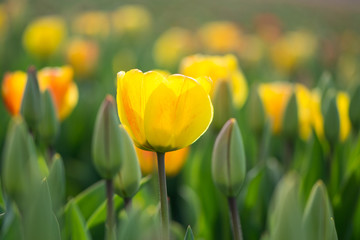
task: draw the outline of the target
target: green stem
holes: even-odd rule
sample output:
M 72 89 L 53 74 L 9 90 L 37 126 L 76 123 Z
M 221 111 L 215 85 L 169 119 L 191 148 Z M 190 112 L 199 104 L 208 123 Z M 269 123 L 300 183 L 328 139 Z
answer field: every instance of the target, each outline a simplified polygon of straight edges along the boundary
M 167 191 L 166 183 L 165 166 L 164 157 L 165 159 L 165 153 L 161 153 L 157 153 L 158 166 L 159 186 L 160 190 L 160 194 L 161 214 L 162 234 L 162 240 L 168 240 L 169 238 L 169 212 L 168 208 Z
M 106 230 L 106 239 L 109 240 L 115 240 L 116 238 L 116 234 L 115 217 L 113 203 L 113 183 L 112 179 L 107 179 L 106 182 L 106 186 L 107 206 L 107 211 Z
M 239 216 L 235 197 L 228 197 L 228 202 L 230 211 L 232 228 L 234 240 L 241 240 L 243 239 L 242 234 L 241 225 Z

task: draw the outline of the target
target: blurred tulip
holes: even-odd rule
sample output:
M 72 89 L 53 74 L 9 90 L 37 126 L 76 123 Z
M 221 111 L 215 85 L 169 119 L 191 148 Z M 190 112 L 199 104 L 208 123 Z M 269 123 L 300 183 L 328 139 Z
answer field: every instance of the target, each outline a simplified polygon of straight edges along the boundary
M 244 36 L 243 37 L 243 45 L 238 51 L 239 57 L 247 63 L 252 64 L 256 64 L 260 62 L 264 56 L 265 52 L 264 44 L 263 43 L 260 38 L 254 35 L 246 35 Z
M 31 54 L 39 58 L 45 59 L 51 56 L 59 49 L 60 45 L 64 39 L 66 34 L 66 29 L 64 20 L 62 18 L 54 16 L 50 16 L 37 19 L 31 22 L 26 28 L 23 35 L 23 44 L 26 50 Z
M 215 184 L 223 194 L 224 194 L 228 197 L 234 197 L 238 195 L 245 178 L 246 172 L 246 165 L 245 152 L 241 133 L 237 123 L 235 119 L 229 119 L 226 123 L 217 137 L 213 150 L 212 157 L 212 177 Z
M 99 47 L 97 43 L 93 41 L 89 40 L 85 40 L 80 38 L 73 38 L 69 43 L 67 47 L 66 55 L 67 61 L 73 68 L 76 75 L 78 75 L 82 77 L 86 77 L 90 75 L 95 71 L 98 64 L 99 56 Z
M 273 14 L 266 13 L 264 14 L 260 14 L 256 16 L 255 21 L 255 25 L 256 31 L 260 38 L 261 38 L 266 42 L 271 43 L 275 41 L 281 36 L 282 28 L 282 24 L 280 20 L 277 16 Z
M 134 150 L 124 148 L 123 141 L 127 141 L 127 134 L 119 128 L 119 121 L 117 117 L 115 106 L 115 101 L 111 95 L 108 95 L 105 99 L 100 107 L 99 111 L 98 111 L 94 129 L 92 144 L 92 150 L 93 162 L 96 169 L 102 178 L 107 179 L 113 179 L 120 169 L 121 166 L 124 161 L 125 152 Z
M 166 154 L 165 161 L 165 171 L 167 176 L 176 176 L 182 168 L 185 163 L 189 153 L 189 147 L 185 148 L 183 148 L 175 151 L 169 152 Z M 142 173 L 145 175 L 152 174 L 157 167 L 157 158 L 156 153 L 150 151 L 146 151 L 139 148 L 136 148 L 136 150 L 140 165 Z
M 110 32 L 110 19 L 108 15 L 108 13 L 100 11 L 89 11 L 81 14 L 75 18 L 72 25 L 72 29 L 74 33 L 79 34 L 86 36 L 98 38 L 104 38 L 108 36 Z
M 159 66 L 169 68 L 177 65 L 181 58 L 187 55 L 192 53 L 196 48 L 196 42 L 191 32 L 185 29 L 179 28 L 171 28 L 166 31 L 160 35 L 160 37 L 156 40 L 153 51 L 154 60 Z
M 47 88 L 51 92 L 57 111 L 57 115 L 60 120 L 64 120 L 72 111 L 76 105 L 78 100 L 78 89 L 76 85 L 73 81 L 73 71 L 71 67 L 63 66 L 64 67 L 52 68 L 45 68 L 38 71 L 37 77 L 39 82 L 39 86 L 42 93 Z M 2 93 L 5 104 L 9 112 L 13 115 L 19 114 L 22 99 L 26 83 L 26 73 L 18 71 L 13 73 L 6 73 L 2 85 Z
M 233 103 L 236 108 L 241 108 L 245 102 L 248 94 L 248 88 L 246 80 L 239 67 L 235 55 L 228 55 L 221 56 L 217 56 L 197 55 L 189 56 L 183 59 L 180 66 L 180 71 L 185 75 L 190 76 L 195 78 L 203 76 L 207 76 L 212 79 L 214 88 L 211 90 L 210 94 L 213 98 L 215 90 L 221 81 L 226 81 L 230 84 L 232 95 Z
M 290 96 L 294 93 L 296 97 L 297 116 L 298 128 L 298 133 L 301 139 L 306 140 L 310 137 L 311 133 L 312 126 L 311 107 L 311 94 L 309 90 L 304 86 L 300 84 L 297 84 L 294 86 L 288 83 L 276 82 L 272 83 L 266 83 L 260 84 L 258 89 L 260 97 L 264 106 L 264 109 L 267 116 L 272 122 L 272 128 L 274 134 L 280 134 L 283 130 L 283 125 L 288 124 L 285 122 L 283 122 L 286 109 L 289 102 Z
M 124 34 L 137 34 L 147 32 L 149 31 L 152 23 L 152 18 L 150 12 L 144 7 L 140 5 L 124 5 L 115 10 L 112 15 L 112 23 L 115 33 Z
M 302 31 L 290 32 L 278 39 L 271 47 L 270 52 L 273 63 L 277 70 L 283 73 L 287 74 L 291 72 L 298 67 L 299 64 L 309 59 L 315 53 L 317 46 L 317 40 L 313 34 L 300 30 Z
M 211 22 L 206 24 L 200 28 L 198 33 L 201 45 L 208 51 L 212 53 L 221 53 L 236 52 L 241 46 L 243 42 L 242 37 L 242 33 L 235 23 L 223 21 L 218 22 Z
M 327 140 L 334 143 L 339 141 L 343 142 L 349 137 L 351 129 L 351 123 L 349 115 L 350 102 L 350 98 L 348 94 L 341 91 L 332 97 L 328 96 L 327 97 L 328 104 L 325 106 L 322 112 L 322 105 L 320 93 L 318 90 L 314 90 L 312 94 L 312 123 L 316 133 L 319 138 L 323 139 L 327 138 Z
M 5 104 L 7 108 L 11 115 L 18 115 L 20 112 L 21 103 L 27 80 L 27 76 L 25 72 L 20 71 L 16 71 L 16 72 L 9 73 L 9 72 L 5 74 L 2 84 L 2 96 Z
M 146 150 L 154 151 L 162 153 L 175 150 L 186 147 L 196 141 L 208 128 L 213 118 L 213 107 L 208 93 L 204 87 L 208 88 L 209 83 L 204 80 L 199 82 L 192 78 L 177 74 L 166 77 L 159 73 L 154 71 L 143 73 L 139 70 L 135 69 L 127 72 L 119 72 L 117 76 L 117 103 L 120 120 L 134 141 L 137 147 Z

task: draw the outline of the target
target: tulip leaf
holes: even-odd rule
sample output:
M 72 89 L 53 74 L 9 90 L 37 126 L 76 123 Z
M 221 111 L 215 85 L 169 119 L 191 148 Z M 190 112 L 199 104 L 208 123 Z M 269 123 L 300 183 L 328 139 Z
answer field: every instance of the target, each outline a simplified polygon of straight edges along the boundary
M 105 200 L 93 213 L 88 219 L 86 225 L 88 229 L 90 229 L 104 222 L 105 222 L 106 218 L 107 210 L 107 200 Z M 119 209 L 122 205 L 123 207 L 123 199 L 120 197 L 116 195 L 114 195 L 114 197 L 113 201 L 115 210 Z
M 306 205 L 303 220 L 305 236 L 307 240 L 332 239 L 337 239 L 336 230 L 334 233 L 334 225 L 332 220 L 331 220 L 333 216 L 330 202 L 327 193 L 326 188 L 322 181 L 318 181 L 314 186 L 312 190 L 309 198 Z
M 65 239 L 89 240 L 91 237 L 86 226 L 85 221 L 82 215 L 80 210 L 75 201 L 76 200 L 70 200 L 70 201 L 65 212 L 65 226 L 64 231 Z
M 188 226 L 186 232 L 184 239 L 185 240 L 194 240 L 194 236 L 192 230 L 190 226 Z
M 103 181 L 99 181 L 88 188 L 75 197 L 74 200 L 80 211 L 85 220 L 88 220 L 90 216 L 91 216 L 101 203 L 103 203 L 105 199 L 105 182 Z
M 23 239 L 23 236 L 21 222 L 21 217 L 19 212 L 15 204 L 10 204 L 6 207 L 7 211 L 2 216 L 2 225 L 0 233 L 0 239 L 7 240 L 19 239 Z

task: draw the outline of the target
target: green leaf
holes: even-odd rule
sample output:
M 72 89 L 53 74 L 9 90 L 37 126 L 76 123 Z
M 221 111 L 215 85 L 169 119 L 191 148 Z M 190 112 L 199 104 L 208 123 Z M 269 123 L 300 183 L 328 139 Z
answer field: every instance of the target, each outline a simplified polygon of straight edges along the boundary
M 301 240 L 306 239 L 303 237 L 302 224 L 302 215 L 300 203 L 298 197 L 298 179 L 297 175 L 293 173 L 289 173 L 280 181 L 275 191 L 269 210 L 269 222 L 268 220 L 270 238 L 274 240 Z
M 103 223 L 106 221 L 107 209 L 107 200 L 105 200 L 94 212 L 89 218 L 87 221 L 86 225 L 88 229 L 90 229 L 98 225 L 99 224 Z M 116 195 L 114 195 L 114 200 L 113 198 L 114 204 L 115 211 L 116 210 L 120 209 L 119 208 L 123 206 L 123 199 L 120 197 Z
M 48 178 L 48 182 L 54 211 L 55 211 L 56 214 L 61 207 L 62 207 L 64 198 L 65 196 L 65 171 L 63 162 L 61 157 L 59 154 L 55 154 L 52 161 L 53 162 L 50 171 Z
M 15 204 L 9 204 L 6 209 L 7 209 L 6 213 L 4 213 L 2 226 L 0 234 L 0 239 L 7 240 L 20 239 L 18 240 L 23 239 L 23 235 L 21 221 L 21 217 L 19 212 Z
M 65 211 L 65 230 L 64 228 L 65 234 L 65 239 L 87 240 L 91 239 L 91 237 L 86 226 L 85 221 L 83 217 L 79 208 L 74 200 L 70 200 L 68 207 Z
M 105 201 L 105 182 L 102 180 L 94 184 L 82 192 L 74 198 L 74 201 L 78 207 L 81 213 L 85 220 L 88 220 L 89 218 L 94 212 L 98 207 L 100 205 Z
M 329 239 L 337 239 L 336 230 L 334 233 L 334 227 L 333 221 L 329 221 L 332 219 L 333 215 L 326 188 L 322 181 L 318 181 L 313 187 L 309 198 L 307 202 L 303 219 L 304 229 L 305 235 L 305 239 L 310 240 Z
M 187 230 L 185 235 L 184 240 L 194 240 L 194 236 L 191 228 L 190 225 L 187 227 Z

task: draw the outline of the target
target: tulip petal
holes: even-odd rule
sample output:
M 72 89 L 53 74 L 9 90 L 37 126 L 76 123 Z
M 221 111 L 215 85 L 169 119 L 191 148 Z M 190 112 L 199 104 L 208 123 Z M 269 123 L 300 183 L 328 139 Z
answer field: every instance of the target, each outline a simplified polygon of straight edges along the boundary
M 211 122 L 213 115 L 213 107 L 209 96 L 201 85 L 194 79 L 180 75 L 171 75 L 164 83 L 154 90 L 147 103 L 145 111 L 145 131 L 148 142 L 154 150 L 161 152 L 170 151 L 186 147 L 198 139 L 206 130 Z
M 58 116 L 61 121 L 63 120 L 70 114 L 77 104 L 79 96 L 78 89 L 77 85 L 73 82 L 72 82 L 68 88 L 66 92 L 62 103 L 59 107 L 58 114 L 60 115 Z
M 143 122 L 144 117 L 145 105 L 153 91 L 165 78 L 159 73 L 154 71 L 143 74 L 139 69 L 135 69 L 126 73 L 122 72 L 118 73 L 118 83 L 117 100 L 120 119 L 125 128 L 133 139 L 136 145 L 143 148 L 146 147 L 146 141 Z

